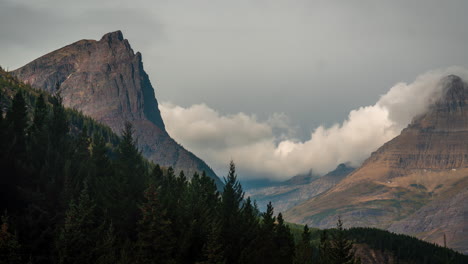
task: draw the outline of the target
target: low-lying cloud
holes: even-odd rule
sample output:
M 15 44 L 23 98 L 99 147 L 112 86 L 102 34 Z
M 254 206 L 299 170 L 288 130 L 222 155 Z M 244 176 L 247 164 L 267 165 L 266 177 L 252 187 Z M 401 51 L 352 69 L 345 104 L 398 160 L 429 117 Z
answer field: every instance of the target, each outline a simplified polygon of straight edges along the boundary
M 447 74 L 456 74 L 468 81 L 468 70 L 456 67 L 433 71 L 420 75 L 411 83 L 397 83 L 373 105 L 352 110 L 344 122 L 328 127 L 320 126 L 314 130 L 307 141 L 300 141 L 294 138 L 294 130 L 284 114 L 274 113 L 267 121 L 258 120 L 255 115 L 243 113 L 224 115 L 204 104 L 197 104 L 186 108 L 167 102 L 161 103 L 160 108 L 168 133 L 184 146 L 206 161 L 220 175 L 224 175 L 228 163 L 231 159 L 236 162 L 241 178 L 265 177 L 279 180 L 312 170 L 316 173 L 325 173 L 333 169 L 340 163 L 349 163 L 354 166 L 358 166 L 374 151 L 383 144 L 396 136 L 411 122 L 412 118 L 424 112 L 430 104 L 440 96 L 439 80 Z

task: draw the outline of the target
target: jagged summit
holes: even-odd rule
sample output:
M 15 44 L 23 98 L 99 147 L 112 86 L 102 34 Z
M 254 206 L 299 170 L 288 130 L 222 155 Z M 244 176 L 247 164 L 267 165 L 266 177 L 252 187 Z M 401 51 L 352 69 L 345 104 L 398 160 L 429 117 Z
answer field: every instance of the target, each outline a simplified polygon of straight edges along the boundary
M 196 171 L 206 171 L 208 175 L 216 179 L 217 183 L 222 183 L 215 174 L 204 162 L 182 147 L 170 137 L 166 131 L 158 106 L 153 87 L 143 66 L 141 53 L 135 53 L 121 31 L 115 31 L 104 35 L 99 41 L 93 40 L 81 40 L 45 55 L 14 71 L 12 73 L 25 82 L 52 93 L 60 91 L 65 106 L 77 109 L 112 128 L 116 133 L 120 133 L 126 120 L 133 123 L 140 148 L 144 156 L 163 166 L 172 166 L 179 170 L 184 170 L 189 177 Z
M 448 111 L 455 111 L 460 110 L 466 106 L 466 101 L 468 97 L 467 95 L 468 91 L 467 84 L 459 77 L 455 75 L 450 75 L 445 77 L 441 80 L 441 84 L 443 87 L 443 95 L 440 101 L 436 103 L 439 106 L 446 106 Z
M 123 33 L 119 30 L 116 31 L 107 33 L 108 34 L 103 35 L 103 36 L 100 41 L 105 41 L 109 42 L 122 41 L 124 40 L 123 35 Z
M 465 88 L 465 83 L 462 78 L 456 75 L 452 74 L 451 74 L 444 77 L 440 80 L 440 82 L 446 92 L 446 93 L 451 92 L 458 90 L 459 91 L 463 91 Z
M 413 129 L 417 128 L 422 129 L 429 129 L 435 131 L 468 131 L 468 109 L 466 106 L 468 102 L 468 86 L 464 80 L 455 75 L 450 75 L 440 79 L 440 85 L 442 86 L 440 98 L 432 104 L 427 112 L 420 116 L 416 117 L 410 125 L 409 128 Z
M 116 31 L 103 36 L 100 41 L 88 40 L 82 40 L 50 53 L 12 72 L 25 82 L 53 93 L 58 87 L 64 99 L 64 104 L 70 107 L 78 109 L 91 116 L 109 125 L 118 132 L 121 127 L 122 119 L 130 121 L 138 119 L 147 119 L 157 126 L 165 134 L 165 127 L 159 112 L 157 100 L 155 99 L 154 90 L 146 73 L 143 68 L 141 54 L 135 54 L 127 40 L 123 38 L 122 32 Z

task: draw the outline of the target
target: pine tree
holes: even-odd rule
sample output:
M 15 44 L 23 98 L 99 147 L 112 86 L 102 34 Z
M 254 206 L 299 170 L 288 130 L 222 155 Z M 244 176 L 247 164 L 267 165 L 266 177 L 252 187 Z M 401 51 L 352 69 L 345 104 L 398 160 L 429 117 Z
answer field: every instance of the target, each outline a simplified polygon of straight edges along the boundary
M 52 98 L 52 114 L 53 112 L 52 119 L 50 125 L 49 132 L 50 130 L 50 136 L 53 140 L 50 142 L 54 143 L 54 146 L 57 147 L 61 146 L 62 147 L 57 149 L 62 150 L 64 146 L 62 146 L 65 139 L 69 131 L 69 122 L 66 114 L 65 109 L 62 103 L 62 99 L 59 94 Z
M 119 161 L 124 162 L 122 165 L 122 169 L 126 169 L 126 172 L 131 173 L 136 173 L 141 170 L 141 154 L 137 147 L 137 140 L 133 138 L 134 132 L 133 125 L 129 122 L 125 122 L 122 132 L 121 140 L 117 152 Z M 129 170 L 137 170 L 135 171 L 128 171 Z
M 130 190 L 140 193 L 144 191 L 144 179 L 146 170 L 141 153 L 138 149 L 137 144 L 137 140 L 133 138 L 134 131 L 133 126 L 130 122 L 126 122 L 123 130 L 121 140 L 117 150 L 117 158 L 115 164 L 123 180 L 125 180 L 133 190 Z
M 102 211 L 114 204 L 117 197 L 114 196 L 115 190 L 117 190 L 116 181 L 112 165 L 108 155 L 109 150 L 102 136 L 95 136 L 92 142 L 91 147 L 90 172 L 91 174 L 89 178 L 90 193 L 96 200 L 97 205 Z
M 283 217 L 281 213 L 279 213 L 277 218 L 277 222 L 275 235 L 274 239 L 275 243 L 275 249 L 277 257 L 273 262 L 278 264 L 285 263 L 292 263 L 294 258 L 295 246 L 294 239 L 290 230 L 288 226 L 285 225 Z
M 82 161 L 86 160 L 90 158 L 90 147 L 91 141 L 88 134 L 88 130 L 86 126 L 84 126 L 81 131 L 76 140 L 74 146 L 75 146 L 74 151 L 74 158 L 79 160 Z
M 345 233 L 342 221 L 340 217 L 337 222 L 336 228 L 336 232 L 333 233 L 333 239 L 331 242 L 331 246 L 330 255 L 331 263 L 336 264 L 353 264 L 358 262 L 354 254 L 353 245 L 352 241 L 348 240 L 345 236 Z
M 46 124 L 48 112 L 47 106 L 45 102 L 44 96 L 45 95 L 41 94 L 40 95 L 36 101 L 32 126 L 32 130 L 35 131 L 41 131 L 44 127 Z
M 309 225 L 305 225 L 301 236 L 301 240 L 298 242 L 295 253 L 294 264 L 311 264 L 313 263 L 312 256 L 313 258 L 313 253 L 311 243 L 310 245 L 311 235 L 308 226 Z
M 0 105 L 0 165 L 2 165 L 2 160 L 4 160 L 4 156 L 7 154 L 5 152 L 6 148 L 6 140 L 5 127 L 5 123 L 3 115 L 3 110 L 1 104 Z M 0 94 L 0 100 L 1 98 L 1 92 Z
M 258 229 L 259 225 L 259 223 L 258 219 L 260 214 L 259 213 L 258 208 L 256 208 L 256 205 L 252 204 L 251 198 L 247 196 L 247 198 L 244 204 L 243 204 L 241 213 L 244 221 L 245 231 L 246 232 L 252 231 Z
M 169 263 L 172 257 L 172 250 L 174 246 L 173 236 L 170 227 L 171 222 L 167 219 L 165 210 L 163 210 L 157 197 L 156 187 L 151 184 L 145 192 L 145 201 L 140 207 L 142 218 L 138 221 L 137 230 L 138 228 L 137 254 L 136 258 L 138 264 L 163 263 Z
M 233 161 L 230 162 L 230 167 L 228 175 L 225 179 L 225 185 L 224 190 L 222 196 L 223 217 L 226 218 L 233 215 L 238 215 L 240 212 L 240 206 L 242 201 L 244 197 L 244 193 L 240 184 L 237 179 L 237 173 L 236 175 L 235 165 Z
M 256 259 L 255 256 L 259 253 L 257 252 L 258 246 L 258 241 L 260 234 L 259 230 L 260 226 L 259 218 L 260 214 L 254 203 L 253 205 L 250 197 L 248 197 L 242 207 L 241 216 L 242 220 L 239 224 L 240 228 L 240 232 L 243 234 L 241 240 L 241 245 L 243 245 L 240 262 L 243 263 L 255 263 Z
M 224 251 L 221 244 L 218 242 L 221 241 L 220 234 L 216 224 L 213 224 L 211 228 L 207 238 L 207 242 L 203 247 L 202 253 L 203 255 L 203 260 L 196 263 L 199 264 L 224 264 L 225 262 L 224 255 Z
M 201 199 L 204 200 L 204 203 L 207 208 L 212 211 L 211 213 L 215 214 L 217 209 L 219 209 L 219 203 L 220 195 L 215 182 L 214 181 L 214 180 L 206 175 L 205 171 L 203 171 L 202 174 L 199 179 L 199 183 L 198 186 L 194 187 L 191 185 L 193 191 L 197 191 L 195 190 L 198 189 L 200 190 L 198 191 L 201 195 Z M 193 178 L 191 183 L 192 184 L 193 184 Z
M 244 193 L 240 184 L 237 179 L 237 175 L 235 169 L 235 165 L 233 161 L 231 161 L 228 176 L 224 179 L 225 185 L 222 195 L 221 210 L 221 236 L 223 240 L 222 244 L 225 252 L 226 264 L 236 263 L 241 253 L 241 247 L 240 242 L 242 234 L 239 231 L 239 223 L 241 222 L 240 211 L 241 203 L 244 197 Z
M 47 126 L 48 124 L 48 109 L 43 95 L 42 93 L 36 101 L 34 112 L 33 120 L 30 131 L 30 135 L 31 147 L 30 145 L 31 160 L 34 165 L 33 165 L 37 171 L 42 169 L 43 165 L 44 166 L 47 155 L 47 151 L 49 144 L 49 139 Z
M 12 201 L 12 197 L 16 196 L 14 189 L 15 180 L 9 175 L 10 173 L 9 163 L 6 159 L 8 153 L 7 148 L 8 150 L 8 140 L 6 130 L 6 123 L 3 116 L 3 111 L 1 103 L 0 105 L 0 165 L 2 169 L 2 173 L 0 175 L 0 208 L 7 208 L 8 203 Z M 3 98 L 0 92 L 0 100 Z
M 178 181 L 175 175 L 172 167 L 169 167 L 163 177 L 161 183 L 158 187 L 160 203 L 162 208 L 166 210 L 167 217 L 171 222 L 173 227 L 172 229 L 177 240 L 176 244 L 180 246 L 183 239 L 182 234 L 187 227 L 187 226 L 183 224 L 187 218 L 184 213 L 184 208 L 181 203 L 182 199 L 185 195 L 185 193 L 180 192 L 186 188 L 182 188 L 178 185 Z
M 77 202 L 72 200 L 66 213 L 64 226 L 62 227 L 59 238 L 57 242 L 58 254 L 58 263 L 89 263 L 93 262 L 94 252 L 96 243 L 95 230 L 95 203 L 89 196 L 87 184 L 85 184 L 83 189 Z
M 156 164 L 156 165 L 153 169 L 150 175 L 150 182 L 154 184 L 157 187 L 161 186 L 163 183 L 163 176 L 164 178 L 163 172 L 160 167 L 159 164 Z
M 0 264 L 17 264 L 21 263 L 20 246 L 17 239 L 16 235 L 12 234 L 9 229 L 9 220 L 6 212 L 1 218 L 0 237 Z
M 276 223 L 275 225 L 276 218 L 274 215 L 274 209 L 271 202 L 267 203 L 267 210 L 262 214 L 258 240 L 257 239 L 258 246 L 256 258 L 256 263 L 262 263 L 266 264 L 269 263 L 274 263 L 278 256 L 276 251 L 275 243 Z
M 91 149 L 93 165 L 93 168 L 98 170 L 94 173 L 99 177 L 105 175 L 108 170 L 111 166 L 111 164 L 110 160 L 108 156 L 109 149 L 107 148 L 106 143 L 103 137 L 98 135 L 96 135 L 93 139 Z
M 88 179 L 89 166 L 91 155 L 90 151 L 90 147 L 91 141 L 88 135 L 88 131 L 86 126 L 84 126 L 81 132 L 78 136 L 74 141 L 74 147 L 71 159 L 71 179 L 67 179 L 67 196 L 72 196 L 78 193 L 82 188 L 82 184 L 87 177 Z
M 134 241 L 132 241 L 129 239 L 128 239 L 121 243 L 122 244 L 119 255 L 117 264 L 132 264 L 136 263 L 135 255 L 134 251 L 135 251 Z
M 11 126 L 14 133 L 16 137 L 23 137 L 24 141 L 25 134 L 25 130 L 27 126 L 27 119 L 28 121 L 26 103 L 24 98 L 22 92 L 17 92 L 13 100 L 12 99 L 12 104 L 11 108 L 7 113 L 7 118 L 6 116 L 7 121 Z
M 111 221 L 107 229 L 103 229 L 104 232 L 101 232 L 103 236 L 99 241 L 96 247 L 97 257 L 96 264 L 114 264 L 117 262 L 116 249 L 116 242 L 115 232 Z
M 186 186 L 187 184 L 187 178 L 184 173 L 183 171 L 180 171 L 178 179 L 178 183 L 180 187 L 181 186 L 182 188 Z
M 322 264 L 332 264 L 334 263 L 331 255 L 332 253 L 331 245 L 328 236 L 327 230 L 323 230 L 320 235 L 319 255 L 319 263 Z
M 188 182 L 186 177 L 183 171 L 180 171 L 179 175 L 175 181 L 175 185 L 173 191 L 177 194 L 172 196 L 173 201 L 174 199 L 173 207 L 168 207 L 167 210 L 173 210 L 175 214 L 173 216 L 172 221 L 179 231 L 176 230 L 179 239 L 177 243 L 179 247 L 178 254 L 180 258 L 178 262 L 181 262 L 183 258 L 187 258 L 189 254 L 188 252 L 190 247 L 192 236 L 193 229 L 195 228 L 194 223 L 191 223 L 193 219 L 190 213 L 194 211 L 189 201 L 190 198 L 188 192 Z
M 49 201 L 51 207 L 60 207 L 65 208 L 69 200 L 66 191 L 67 184 L 70 178 L 70 151 L 73 147 L 70 141 L 69 128 L 69 123 L 64 106 L 62 104 L 62 99 L 59 95 L 52 97 L 52 114 L 49 122 L 48 133 L 49 142 L 50 144 L 46 153 L 45 162 L 47 165 L 45 172 L 42 177 L 47 178 L 48 184 L 47 188 L 50 196 Z
M 12 100 L 12 104 L 7 112 L 5 120 L 3 121 L 5 130 L 2 130 L 3 134 L 2 162 L 4 166 L 0 175 L 0 199 L 1 197 L 0 203 L 1 209 L 7 208 L 11 210 L 20 206 L 25 206 L 18 202 L 21 199 L 18 187 L 21 183 L 27 182 L 28 174 L 26 168 L 27 160 L 28 158 L 26 146 L 26 139 L 28 119 L 26 103 L 22 92 L 17 92 Z
M 26 131 L 28 118 L 27 113 L 26 103 L 24 98 L 22 92 L 17 92 L 12 102 L 12 105 L 6 116 L 6 120 L 9 130 L 9 134 L 10 147 L 11 151 L 9 154 L 11 159 L 12 158 L 24 160 L 26 153 Z
M 138 205 L 142 200 L 145 187 L 146 178 L 146 171 L 141 154 L 137 147 L 137 142 L 133 136 L 134 131 L 131 123 L 126 122 L 122 134 L 121 140 L 118 146 L 116 156 L 114 163 L 116 176 L 113 184 L 115 188 L 112 193 L 118 200 L 110 205 L 109 210 L 119 236 L 132 237 L 133 231 L 138 218 Z
M 276 217 L 274 217 L 274 209 L 271 202 L 270 201 L 267 205 L 267 210 L 262 215 L 262 229 L 266 232 L 273 234 L 273 231 L 275 231 L 275 225 Z
M 179 250 L 179 254 L 181 258 L 179 262 L 188 262 L 200 260 L 200 261 L 206 258 L 203 256 L 206 245 L 209 241 L 209 237 L 212 230 L 216 230 L 219 236 L 219 229 L 217 211 L 219 207 L 219 194 L 213 180 L 208 177 L 203 173 L 201 177 L 198 173 L 195 173 L 190 182 L 186 182 L 185 193 L 181 200 L 179 214 L 179 218 L 184 220 L 181 222 L 176 222 L 175 229 L 180 229 Z M 209 246 L 207 250 L 213 250 L 212 246 Z M 220 242 L 216 242 L 218 247 Z
M 0 158 L 3 158 L 5 147 L 5 124 L 3 113 L 3 109 L 1 103 L 0 105 Z M 0 95 L 0 101 L 2 97 L 2 96 L 1 92 Z

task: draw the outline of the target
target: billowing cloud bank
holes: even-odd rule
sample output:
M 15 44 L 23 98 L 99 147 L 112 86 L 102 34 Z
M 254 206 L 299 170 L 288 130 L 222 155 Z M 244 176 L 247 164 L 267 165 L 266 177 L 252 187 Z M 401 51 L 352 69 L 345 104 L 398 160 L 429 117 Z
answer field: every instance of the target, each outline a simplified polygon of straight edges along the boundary
M 373 105 L 352 110 L 344 122 L 328 127 L 320 126 L 311 133 L 309 140 L 302 142 L 294 139 L 286 116 L 274 113 L 267 121 L 260 121 L 253 115 L 249 115 L 242 112 L 234 115 L 223 115 L 203 103 L 185 108 L 169 103 L 161 103 L 160 108 L 168 133 L 184 146 L 198 155 L 214 168 L 220 175 L 224 175 L 229 160 L 233 159 L 241 172 L 239 177 L 268 177 L 274 179 L 283 179 L 312 170 L 317 173 L 324 173 L 331 170 L 340 163 L 348 162 L 355 166 L 359 166 L 370 154 L 383 144 L 399 134 L 410 122 L 413 117 L 424 112 L 432 101 L 438 98 L 440 94 L 439 80 L 446 75 L 455 74 L 468 81 L 468 70 L 455 67 L 448 69 L 433 71 L 420 75 L 411 84 L 399 83 L 394 86 Z

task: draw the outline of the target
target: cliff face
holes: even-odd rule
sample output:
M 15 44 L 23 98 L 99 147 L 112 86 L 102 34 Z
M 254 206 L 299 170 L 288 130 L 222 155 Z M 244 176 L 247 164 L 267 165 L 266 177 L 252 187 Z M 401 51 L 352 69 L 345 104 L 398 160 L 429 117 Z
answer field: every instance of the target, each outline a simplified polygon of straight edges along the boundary
M 418 117 L 398 136 L 381 147 L 358 169 L 328 191 L 293 208 L 286 213 L 287 220 L 295 222 L 307 223 L 313 226 L 330 227 L 335 223 L 337 216 L 341 215 L 348 226 L 370 226 L 384 228 L 417 236 L 432 242 L 442 243 L 443 233 L 447 233 L 447 245 L 464 252 L 468 252 L 468 236 L 462 231 L 468 227 L 468 221 L 463 220 L 464 215 L 468 215 L 468 207 L 462 202 L 460 197 L 466 197 L 468 188 L 468 85 L 457 76 L 448 76 L 441 80 L 442 96 L 430 106 L 426 113 Z
M 113 131 L 120 133 L 126 120 L 133 124 L 139 147 L 145 157 L 163 166 L 172 166 L 177 170 L 184 170 L 187 176 L 191 176 L 195 171 L 204 171 L 220 185 L 220 181 L 213 171 L 200 159 L 182 147 L 169 136 L 165 129 L 158 107 L 153 88 L 147 75 L 143 68 L 142 57 L 139 52 L 135 53 L 120 31 L 105 34 L 99 41 L 91 40 L 82 40 L 50 53 L 39 58 L 13 72 L 18 78 L 34 87 L 46 90 L 51 93 L 60 92 L 65 106 L 77 109 L 99 121 L 111 127 Z

